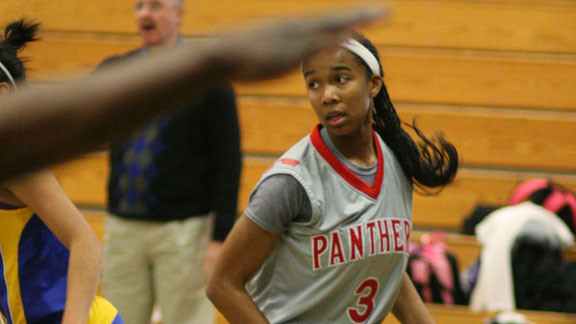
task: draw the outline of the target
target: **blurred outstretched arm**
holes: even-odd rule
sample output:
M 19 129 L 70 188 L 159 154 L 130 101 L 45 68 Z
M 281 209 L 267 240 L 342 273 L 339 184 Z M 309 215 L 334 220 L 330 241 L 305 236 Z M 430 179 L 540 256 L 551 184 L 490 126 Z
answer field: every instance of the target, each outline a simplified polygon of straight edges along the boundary
M 367 23 L 381 16 L 384 11 L 382 7 L 370 7 L 322 16 L 288 20 L 240 30 L 215 39 L 179 47 L 118 65 L 106 71 L 75 81 L 52 86 L 26 89 L 0 99 L 0 180 L 52 164 L 96 148 L 103 143 L 126 133 L 158 113 L 161 107 L 168 107 L 172 102 L 184 99 L 208 84 L 226 79 L 237 80 L 254 80 L 268 78 L 287 71 L 296 66 L 305 56 L 342 39 L 348 29 L 356 25 Z

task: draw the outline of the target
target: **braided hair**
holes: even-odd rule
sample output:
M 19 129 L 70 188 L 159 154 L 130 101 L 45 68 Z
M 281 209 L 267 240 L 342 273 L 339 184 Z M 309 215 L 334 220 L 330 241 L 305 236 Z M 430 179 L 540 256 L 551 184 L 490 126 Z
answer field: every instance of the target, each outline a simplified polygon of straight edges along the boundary
M 414 184 L 420 193 L 428 195 L 438 193 L 446 185 L 453 181 L 458 168 L 458 153 L 455 147 L 440 134 L 428 139 L 417 127 L 414 119 L 410 125 L 401 121 L 391 100 L 384 82 L 382 82 L 382 88 L 374 99 L 373 118 L 373 128 L 391 149 L 400 163 L 405 174 Z M 352 37 L 362 44 L 375 56 L 380 66 L 380 73 L 383 77 L 382 65 L 377 49 L 371 42 L 359 33 L 355 33 Z M 414 131 L 421 141 L 417 144 L 402 127 L 402 123 Z M 368 73 L 368 77 L 372 77 L 372 72 L 363 60 L 358 57 L 356 58 L 365 66 Z M 438 188 L 438 190 L 429 190 L 432 188 Z
M 0 61 L 5 68 L 8 71 L 9 75 L 4 71 L 0 69 L 0 82 L 7 82 L 11 84 L 10 75 L 17 83 L 26 80 L 26 71 L 24 65 L 25 61 L 18 57 L 18 52 L 25 47 L 28 42 L 36 41 L 38 39 L 36 35 L 38 30 L 39 24 L 29 22 L 23 19 L 13 22 L 6 26 L 3 38 L 0 41 Z

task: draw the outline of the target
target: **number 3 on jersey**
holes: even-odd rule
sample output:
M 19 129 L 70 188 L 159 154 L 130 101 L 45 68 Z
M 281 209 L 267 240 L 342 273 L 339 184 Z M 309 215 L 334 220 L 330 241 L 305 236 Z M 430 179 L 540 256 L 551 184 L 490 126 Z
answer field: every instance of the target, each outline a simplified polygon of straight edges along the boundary
M 356 304 L 359 307 L 349 307 L 347 310 L 349 319 L 354 323 L 364 323 L 368 318 L 374 309 L 374 298 L 378 291 L 379 287 L 379 283 L 377 279 L 373 277 L 369 277 L 362 282 L 355 290 L 355 296 L 359 296 Z

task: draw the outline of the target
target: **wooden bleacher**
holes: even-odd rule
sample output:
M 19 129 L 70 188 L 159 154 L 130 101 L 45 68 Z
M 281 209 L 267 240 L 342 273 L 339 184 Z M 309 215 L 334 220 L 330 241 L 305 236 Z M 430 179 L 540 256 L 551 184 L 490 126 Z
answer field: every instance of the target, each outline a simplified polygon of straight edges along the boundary
M 414 195 L 414 225 L 418 228 L 441 229 L 452 231 L 457 231 L 460 227 L 464 216 L 471 211 L 478 202 L 497 205 L 504 205 L 515 186 L 523 180 L 535 177 L 548 177 L 561 183 L 568 188 L 576 191 L 576 176 L 569 176 L 540 172 L 525 172 L 464 168 L 459 173 L 454 184 L 447 187 L 440 195 L 427 197 L 419 195 Z M 72 161 L 56 166 L 53 170 L 67 194 L 81 207 L 93 209 L 104 209 L 106 196 L 105 189 L 108 169 L 106 153 L 96 153 L 83 156 Z M 240 212 L 244 209 L 247 203 L 249 194 L 263 172 L 274 162 L 274 158 L 267 157 L 245 156 L 240 190 L 239 205 Z
M 386 77 L 392 99 L 399 102 L 426 103 L 449 105 L 472 105 L 486 107 L 526 108 L 548 110 L 575 111 L 575 106 L 570 86 L 576 82 L 576 63 L 562 55 L 551 54 L 525 55 L 498 54 L 493 52 L 476 54 L 461 50 L 428 50 L 379 46 Z M 62 73 L 76 71 L 88 71 L 105 57 L 114 54 L 121 53 L 137 46 L 136 38 L 122 35 L 101 36 L 96 38 L 75 35 L 66 38 L 60 33 L 51 33 L 45 32 L 43 43 L 31 44 L 29 51 L 30 55 L 37 58 L 30 62 L 30 67 L 37 72 L 30 75 L 35 80 L 49 80 Z M 262 83 L 243 83 L 237 85 L 237 90 L 240 95 L 301 97 L 305 96 L 305 88 L 301 76 L 297 71 L 275 81 L 269 81 Z M 59 50 L 67 52 L 69 61 L 62 60 L 49 54 Z M 515 75 L 515 78 L 506 79 L 505 75 Z
M 494 313 L 488 312 L 471 312 L 464 306 L 452 306 L 433 304 L 426 304 L 427 308 L 437 324 L 470 324 L 474 323 L 479 324 L 484 323 L 484 319 L 494 315 Z M 528 311 L 520 311 L 531 323 L 538 324 L 561 324 L 576 323 L 576 318 L 574 315 L 550 312 Z M 382 324 L 400 324 L 394 316 L 388 316 Z
M 447 247 L 455 256 L 458 261 L 459 270 L 462 271 L 465 269 L 480 256 L 482 247 L 474 235 L 467 235 L 451 233 L 445 233 L 445 237 L 444 241 Z M 576 245 L 575 245 L 563 251 L 563 259 L 566 261 L 576 261 Z M 417 231 L 413 231 L 411 239 L 412 242 L 418 242 L 423 234 L 430 232 Z
M 576 3 L 572 0 L 495 0 L 473 1 L 449 0 L 389 0 L 394 16 L 390 22 L 373 25 L 361 30 L 377 45 L 382 57 L 386 83 L 402 119 L 409 121 L 416 116 L 418 124 L 428 135 L 441 130 L 460 150 L 462 166 L 454 183 L 437 196 L 427 197 L 414 195 L 415 240 L 424 231 L 438 229 L 457 232 L 465 216 L 479 203 L 503 205 L 511 192 L 522 180 L 538 177 L 549 178 L 576 192 L 576 26 Z M 125 52 L 139 45 L 139 38 L 134 32 L 131 0 L 92 0 L 89 5 L 80 1 L 13 0 L 0 2 L 0 25 L 23 16 L 42 22 L 42 41 L 30 45 L 23 54 L 31 60 L 29 75 L 32 81 L 52 82 L 69 73 L 89 73 L 104 57 Z M 287 148 L 309 132 L 316 123 L 315 116 L 306 100 L 302 78 L 297 71 L 281 78 L 267 82 L 235 84 L 238 97 L 244 159 L 239 205 L 240 211 L 246 206 L 248 196 L 261 174 Z M 258 21 L 268 17 L 295 13 L 325 11 L 365 2 L 354 0 L 185 0 L 187 12 L 184 28 L 187 38 L 194 41 L 238 24 Z M 53 168 L 65 190 L 84 213 L 97 233 L 102 238 L 107 166 L 105 153 L 93 153 Z M 469 312 L 466 308 L 427 305 L 438 323 L 480 323 L 489 314 Z M 462 267 L 478 255 L 480 248 L 474 237 L 450 234 L 446 242 L 456 254 Z M 576 318 L 570 315 L 523 311 L 533 323 L 576 323 Z M 565 253 L 567 259 L 576 259 L 576 248 Z M 398 323 L 391 316 L 385 324 Z
M 576 45 L 573 34 L 574 26 L 574 3 L 569 0 L 488 0 L 481 3 L 474 1 L 442 1 L 441 6 L 435 0 L 387 0 L 395 16 L 390 23 L 376 25 L 370 28 L 368 34 L 377 42 L 400 46 L 455 48 L 482 50 L 503 50 L 529 52 L 573 53 Z M 92 0 L 90 6 L 75 2 L 58 3 L 39 0 L 4 2 L 0 4 L 1 22 L 24 15 L 39 19 L 45 25 L 45 29 L 72 32 L 133 34 L 134 28 L 131 12 L 133 2 L 129 0 L 108 1 L 104 0 Z M 350 0 L 321 0 L 310 2 L 303 0 L 279 0 L 275 1 L 257 0 L 220 0 L 216 2 L 208 0 L 184 0 L 188 10 L 183 29 L 191 35 L 204 35 L 227 29 L 241 23 L 279 16 L 309 12 L 322 12 L 365 2 Z
M 471 312 L 466 307 L 460 306 L 451 306 L 432 304 L 427 304 L 426 306 L 437 324 L 479 324 L 484 323 L 484 319 L 494 315 L 494 313 L 484 312 Z M 551 312 L 522 311 L 521 313 L 532 323 L 537 324 L 564 324 L 573 323 L 576 321 L 576 317 L 568 314 L 555 313 Z M 389 315 L 384 321 L 383 324 L 401 324 L 393 315 Z M 215 324 L 228 324 L 228 322 L 221 314 L 217 314 Z

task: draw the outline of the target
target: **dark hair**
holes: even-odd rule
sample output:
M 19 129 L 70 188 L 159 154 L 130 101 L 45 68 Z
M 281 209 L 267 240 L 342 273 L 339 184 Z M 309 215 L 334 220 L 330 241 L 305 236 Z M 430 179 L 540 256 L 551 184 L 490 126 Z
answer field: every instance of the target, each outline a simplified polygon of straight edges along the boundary
M 374 99 L 373 120 L 373 128 L 393 151 L 407 177 L 414 183 L 420 193 L 431 194 L 439 192 L 447 184 L 453 181 L 458 168 L 458 153 L 455 147 L 449 142 L 445 140 L 443 134 L 437 134 L 431 139 L 427 138 L 416 126 L 415 119 L 411 124 L 403 123 L 398 116 L 389 96 L 386 86 L 383 81 L 381 90 Z M 380 59 L 377 49 L 370 41 L 357 32 L 354 37 L 374 55 L 379 62 L 381 75 L 384 76 Z M 416 143 L 402 127 L 403 124 L 413 129 L 422 142 Z M 357 58 L 365 66 L 370 78 L 373 74 L 364 61 L 358 57 Z M 439 190 L 432 190 L 428 188 L 439 188 Z
M 18 57 L 17 53 L 29 42 L 36 41 L 37 39 L 36 35 L 39 25 L 38 23 L 32 23 L 22 19 L 17 21 L 13 22 L 6 26 L 4 36 L 0 42 L 0 61 L 10 73 L 12 77 L 15 81 L 24 81 L 26 78 L 26 72 L 24 65 L 25 61 Z M 10 82 L 10 80 L 4 71 L 0 71 L 0 82 Z

